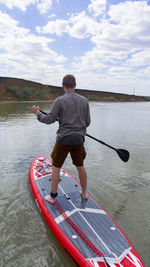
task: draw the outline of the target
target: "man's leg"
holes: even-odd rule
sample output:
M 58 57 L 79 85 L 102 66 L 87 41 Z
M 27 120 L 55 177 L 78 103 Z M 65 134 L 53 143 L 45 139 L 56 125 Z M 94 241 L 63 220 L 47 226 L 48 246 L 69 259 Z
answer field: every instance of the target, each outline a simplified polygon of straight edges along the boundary
M 53 166 L 52 170 L 51 183 L 51 192 L 54 194 L 58 193 L 57 192 L 58 185 L 60 181 L 60 168 Z
M 88 199 L 88 195 L 86 189 L 87 191 L 87 176 L 86 171 L 84 167 L 85 166 L 79 166 L 81 167 L 76 166 L 78 171 L 80 182 L 82 188 L 82 192 L 81 190 L 80 193 L 83 198 L 83 199 L 87 200 Z
M 56 202 L 57 192 L 58 186 L 60 179 L 60 169 L 64 162 L 67 155 L 69 151 L 67 150 L 66 146 L 64 146 L 60 144 L 56 141 L 56 143 L 51 154 L 52 162 L 53 166 L 52 170 L 51 183 L 51 191 L 50 195 L 45 196 L 45 200 L 46 200 L 52 204 L 55 204 Z
M 60 168 L 58 168 L 54 166 L 53 166 L 52 170 L 51 183 L 51 193 L 52 194 L 48 195 L 45 196 L 45 200 L 46 200 L 52 204 L 55 204 L 56 200 L 55 197 L 56 199 L 57 193 L 58 185 L 60 181 Z
M 78 172 L 81 186 L 82 190 L 80 193 L 84 200 L 88 199 L 88 195 L 86 191 L 87 189 L 87 176 L 86 171 L 84 167 L 84 160 L 86 156 L 86 152 L 83 145 L 79 146 L 76 146 L 72 147 L 72 148 L 70 152 L 73 163 L 76 167 Z

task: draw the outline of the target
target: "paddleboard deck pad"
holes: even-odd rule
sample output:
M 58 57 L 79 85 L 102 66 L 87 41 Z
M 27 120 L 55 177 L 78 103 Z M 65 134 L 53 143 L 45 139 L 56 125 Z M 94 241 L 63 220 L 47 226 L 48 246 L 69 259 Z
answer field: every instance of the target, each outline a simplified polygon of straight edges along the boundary
M 53 205 L 44 200 L 45 196 L 50 193 L 52 166 L 51 161 L 47 158 L 39 155 L 31 164 L 29 172 L 29 179 L 33 195 L 34 195 L 36 203 L 44 218 L 65 251 L 69 254 L 77 265 L 78 266 L 98 266 L 103 267 L 107 266 L 116 267 L 122 267 L 126 266 L 139 267 L 144 266 L 140 258 L 132 245 L 123 232 L 101 206 L 88 194 L 88 200 L 83 200 L 79 193 L 81 189 L 80 184 L 69 174 L 65 170 L 61 169 L 60 174 L 61 179 L 59 184 L 56 204 Z

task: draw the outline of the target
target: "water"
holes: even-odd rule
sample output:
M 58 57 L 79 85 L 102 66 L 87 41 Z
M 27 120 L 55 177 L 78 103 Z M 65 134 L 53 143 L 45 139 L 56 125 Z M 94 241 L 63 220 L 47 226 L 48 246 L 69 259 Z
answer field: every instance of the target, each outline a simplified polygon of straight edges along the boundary
M 88 190 L 101 205 L 124 231 L 147 267 L 150 266 L 150 168 L 149 160 L 150 158 L 150 118 L 149 113 L 150 107 L 150 103 L 106 103 L 90 102 L 92 122 L 88 129 L 88 133 L 117 148 L 123 148 L 129 150 L 131 154 L 129 162 L 125 163 L 121 161 L 116 152 L 106 147 L 87 137 L 86 138 L 85 147 L 88 154 L 85 163 L 88 175 Z M 58 124 L 56 123 L 50 126 L 42 124 L 36 120 L 36 116 L 31 111 L 31 107 L 35 102 L 2 102 L 0 106 L 0 217 L 0 267 L 28 266 L 42 267 L 51 266 L 74 266 L 73 262 L 63 250 L 44 221 L 39 211 L 36 206 L 30 190 L 28 179 L 28 173 L 29 167 L 33 159 L 40 154 L 48 157 L 55 141 L 55 134 Z M 76 169 L 71 163 L 70 157 L 68 157 L 63 167 L 76 178 L 78 179 Z M 42 109 L 48 111 L 51 104 L 50 102 L 36 102 Z

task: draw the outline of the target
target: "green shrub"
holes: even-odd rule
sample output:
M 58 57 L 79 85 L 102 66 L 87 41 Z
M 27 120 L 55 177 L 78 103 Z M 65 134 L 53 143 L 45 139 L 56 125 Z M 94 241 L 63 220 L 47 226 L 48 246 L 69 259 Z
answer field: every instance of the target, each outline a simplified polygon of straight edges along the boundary
M 44 98 L 44 91 L 38 91 L 34 88 L 30 87 L 24 87 L 20 89 L 15 88 L 17 87 L 13 87 L 11 88 L 7 88 L 16 95 L 16 97 L 17 97 L 21 100 L 25 100 L 40 99 Z

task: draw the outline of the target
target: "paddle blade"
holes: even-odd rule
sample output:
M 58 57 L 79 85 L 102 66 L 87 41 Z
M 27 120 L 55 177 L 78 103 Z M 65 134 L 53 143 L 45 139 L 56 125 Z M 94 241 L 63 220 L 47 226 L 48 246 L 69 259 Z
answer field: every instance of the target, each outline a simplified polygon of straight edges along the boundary
M 129 160 L 130 154 L 127 150 L 121 149 L 116 149 L 117 154 L 118 154 L 122 161 L 127 162 Z

